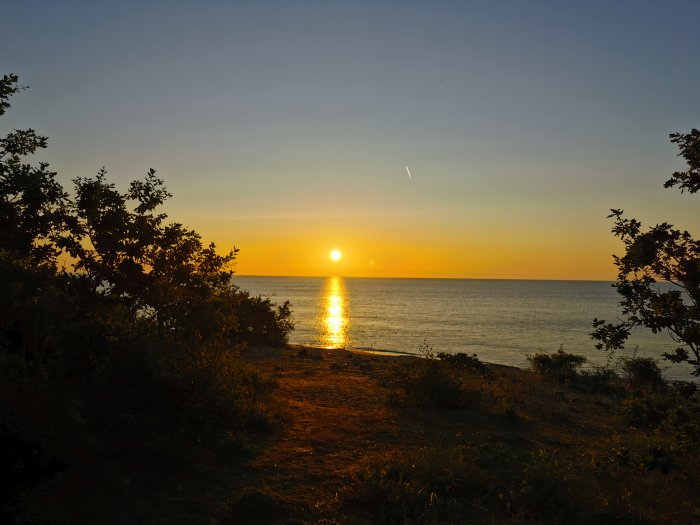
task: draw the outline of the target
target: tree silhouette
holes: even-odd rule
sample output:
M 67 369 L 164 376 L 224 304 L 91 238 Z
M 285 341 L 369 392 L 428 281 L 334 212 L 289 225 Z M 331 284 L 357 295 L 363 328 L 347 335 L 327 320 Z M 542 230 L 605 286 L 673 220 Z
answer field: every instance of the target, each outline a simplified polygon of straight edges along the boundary
M 655 333 L 666 331 L 679 345 L 673 353 L 664 353 L 663 357 L 675 363 L 687 362 L 694 367 L 693 375 L 700 376 L 700 241 L 694 240 L 688 231 L 675 229 L 671 224 L 664 222 L 643 231 L 640 221 L 624 217 L 622 210 L 612 209 L 609 217 L 614 219 L 613 234 L 621 239 L 625 246 L 625 255 L 613 257 L 619 273 L 614 285 L 622 298 L 620 305 L 625 319 L 620 323 L 608 323 L 604 320 L 594 319 L 592 337 L 600 342 L 595 347 L 609 350 L 623 348 L 632 328 L 639 326 L 647 327 Z M 671 141 L 679 145 L 680 154 L 688 163 L 688 170 L 676 173 L 663 186 L 667 188 L 678 185 L 682 192 L 695 193 L 700 189 L 700 131 L 692 129 L 688 134 L 675 133 L 670 135 Z M 670 283 L 670 289 L 659 287 L 660 282 Z
M 166 223 L 167 215 L 157 210 L 171 196 L 154 170 L 150 170 L 144 179 L 133 181 L 126 193 L 120 193 L 106 178 L 106 172 L 103 168 L 95 177 L 74 179 L 76 195 L 73 211 L 76 219 L 73 224 L 71 236 L 63 240 L 62 244 L 76 260 L 75 267 L 87 277 L 94 291 L 126 303 L 137 315 L 150 315 L 158 324 L 160 332 L 177 321 L 193 318 L 192 310 L 198 308 L 211 299 L 217 289 L 227 286 L 233 273 L 232 265 L 237 252 L 236 248 L 223 255 L 218 255 L 213 242 L 204 248 L 200 235 L 178 223 Z
M 116 334 L 154 332 L 162 340 L 196 340 L 206 343 L 237 343 L 245 341 L 272 345 L 284 343 L 293 326 L 288 303 L 277 306 L 266 300 L 238 289 L 231 281 L 237 248 L 221 254 L 213 243 L 205 245 L 197 232 L 175 222 L 169 222 L 160 208 L 171 195 L 153 169 L 121 193 L 107 178 L 107 171 L 102 169 L 93 177 L 81 177 L 74 180 L 75 196 L 70 199 L 46 163 L 30 164 L 25 159 L 47 145 L 47 139 L 28 129 L 13 131 L 0 140 L 0 292 L 5 300 L 0 305 L 0 346 L 15 349 L 27 355 L 41 356 L 52 346 L 105 353 L 103 342 Z M 9 98 L 23 89 L 16 75 L 5 75 L 0 80 L 0 116 L 10 107 Z M 58 269 L 58 257 L 63 251 L 70 256 L 71 271 Z
M 56 242 L 69 218 L 67 214 L 67 196 L 60 184 L 55 179 L 57 173 L 50 171 L 48 163 L 41 163 L 35 166 L 23 161 L 23 158 L 47 146 L 47 138 L 36 134 L 33 129 L 13 131 L 0 140 L 0 249 L 22 258 L 29 258 L 33 264 L 53 264 L 59 251 Z M 18 77 L 14 75 L 4 75 L 0 81 L 0 116 L 11 106 L 8 101 L 9 97 L 22 89 L 18 84 Z

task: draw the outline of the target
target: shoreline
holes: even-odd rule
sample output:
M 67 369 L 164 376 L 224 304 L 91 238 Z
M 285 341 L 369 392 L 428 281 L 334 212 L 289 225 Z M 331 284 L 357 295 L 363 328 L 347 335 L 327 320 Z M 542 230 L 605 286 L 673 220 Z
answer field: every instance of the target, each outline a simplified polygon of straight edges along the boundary
M 364 348 L 360 347 L 356 348 L 330 347 L 319 346 L 297 343 L 291 343 L 286 346 L 291 349 L 309 349 L 334 352 L 341 351 L 349 352 L 357 354 L 376 355 L 391 357 L 415 357 L 420 358 L 421 354 L 390 350 L 377 350 L 370 348 Z
M 405 352 L 394 350 L 379 350 L 368 348 L 344 348 L 316 346 L 307 344 L 297 343 L 288 343 L 285 347 L 294 350 L 300 350 L 304 349 L 321 351 L 326 352 L 347 352 L 359 355 L 367 355 L 392 358 L 413 358 L 422 359 L 426 357 L 417 353 Z M 669 375 L 668 371 L 671 367 L 669 362 L 659 357 L 654 357 L 661 368 L 664 378 L 669 384 L 678 381 L 692 383 L 700 385 L 700 377 L 693 376 L 689 374 L 686 376 L 681 376 L 677 374 Z M 531 371 L 529 365 L 520 366 L 511 364 L 491 362 L 493 361 L 478 360 L 489 368 L 493 367 L 498 368 L 510 369 L 527 372 Z M 600 366 L 588 361 L 580 368 L 583 370 L 592 370 Z M 479 355 L 462 352 L 445 352 L 454 355 L 460 353 L 468 355 Z M 552 354 L 556 352 L 540 349 L 536 353 L 542 352 Z M 575 355 L 586 355 L 569 352 Z

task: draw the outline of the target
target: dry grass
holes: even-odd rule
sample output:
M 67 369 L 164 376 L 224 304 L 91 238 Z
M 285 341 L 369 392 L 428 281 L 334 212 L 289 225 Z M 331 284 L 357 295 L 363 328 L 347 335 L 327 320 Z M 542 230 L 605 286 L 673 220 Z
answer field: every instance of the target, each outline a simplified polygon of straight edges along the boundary
M 692 467 L 698 465 L 696 455 L 687 455 L 685 467 L 666 474 L 643 463 L 654 437 L 628 426 L 618 396 L 545 379 L 532 372 L 489 364 L 486 373 L 465 373 L 460 386 L 475 396 L 475 402 L 453 410 L 391 406 L 388 380 L 416 360 L 412 358 L 378 356 L 338 351 L 288 349 L 281 351 L 250 351 L 248 359 L 278 382 L 275 397 L 280 428 L 249 466 L 246 482 L 221 519 L 242 523 L 259 513 L 258 523 L 693 523 L 700 515 L 694 503 L 698 490 Z
M 103 457 L 106 451 L 80 441 L 80 459 L 101 469 L 75 468 L 57 477 L 44 493 L 46 506 L 57 508 L 71 501 L 79 505 L 59 515 L 71 517 L 70 523 L 305 524 L 436 523 L 530 524 L 637 523 L 700 524 L 700 511 L 696 503 L 700 494 L 698 444 L 700 433 L 691 424 L 698 409 L 697 401 L 687 401 L 688 410 L 669 409 L 676 430 L 685 424 L 687 436 L 656 423 L 633 428 L 623 402 L 628 394 L 618 388 L 601 393 L 576 384 L 548 379 L 532 372 L 496 365 L 465 371 L 456 384 L 473 402 L 446 406 L 390 403 L 396 377 L 421 378 L 411 370 L 425 366 L 424 360 L 315 349 L 249 349 L 244 351 L 244 360 L 276 385 L 266 409 L 273 421 L 270 431 L 182 448 L 145 448 L 136 442 L 117 457 Z M 244 455 L 236 439 L 245 441 Z M 634 417 L 647 417 L 639 409 Z

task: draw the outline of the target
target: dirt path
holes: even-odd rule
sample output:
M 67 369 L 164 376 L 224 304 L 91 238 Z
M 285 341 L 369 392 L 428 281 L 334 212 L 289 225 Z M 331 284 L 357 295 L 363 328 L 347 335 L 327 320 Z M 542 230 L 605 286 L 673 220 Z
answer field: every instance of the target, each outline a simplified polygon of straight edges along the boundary
M 265 483 L 265 487 L 253 487 L 291 504 L 302 505 L 314 500 L 325 501 L 329 495 L 347 485 L 360 462 L 384 449 L 389 444 L 398 440 L 397 423 L 392 413 L 386 406 L 381 388 L 377 385 L 377 367 L 387 367 L 386 360 L 342 351 L 336 352 L 285 350 L 281 360 L 278 352 L 271 359 L 258 355 L 253 362 L 278 382 L 275 397 L 281 419 L 278 432 L 266 448 L 250 466 L 259 474 Z

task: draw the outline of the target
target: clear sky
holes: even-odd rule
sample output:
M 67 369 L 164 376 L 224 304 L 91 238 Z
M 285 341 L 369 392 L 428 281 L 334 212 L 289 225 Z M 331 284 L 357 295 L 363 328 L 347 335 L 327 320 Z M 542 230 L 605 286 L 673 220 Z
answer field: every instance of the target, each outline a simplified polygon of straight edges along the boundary
M 674 170 L 684 168 L 667 134 L 700 126 L 700 1 L 387 1 L 113 1 L 0 0 L 0 74 L 14 72 L 31 89 L 14 97 L 12 110 L 0 121 L 2 130 L 31 127 L 50 137 L 49 148 L 39 156 L 50 163 L 68 189 L 72 178 L 94 174 L 104 165 L 119 188 L 154 167 L 175 196 L 166 207 L 171 219 L 192 227 L 221 248 L 240 247 L 237 270 L 241 274 L 513 278 L 612 279 L 616 273 L 610 255 L 620 251 L 605 215 L 615 206 L 648 223 L 667 221 L 700 234 L 700 200 L 660 186 Z M 344 258 L 333 263 L 327 254 L 336 247 Z

